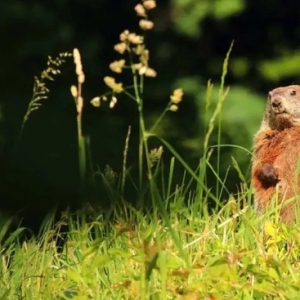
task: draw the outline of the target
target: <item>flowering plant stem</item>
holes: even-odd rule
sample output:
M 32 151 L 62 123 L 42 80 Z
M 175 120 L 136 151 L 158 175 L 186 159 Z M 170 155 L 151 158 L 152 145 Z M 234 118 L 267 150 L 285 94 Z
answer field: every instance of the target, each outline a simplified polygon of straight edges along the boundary
M 84 184 L 86 177 L 86 147 L 85 136 L 83 135 L 82 128 L 82 112 L 79 112 L 77 115 L 77 122 L 78 142 L 78 148 L 79 160 L 79 164 L 80 180 L 81 186 L 84 186 Z
M 77 122 L 78 144 L 79 165 L 80 187 L 80 197 L 82 197 L 86 183 L 87 174 L 86 161 L 87 161 L 86 150 L 87 143 L 86 142 L 86 138 L 83 133 L 82 128 L 82 116 L 84 100 L 82 96 L 82 86 L 85 80 L 85 76 L 83 70 L 80 53 L 78 49 L 74 48 L 73 53 L 74 62 L 76 69 L 76 74 L 78 78 L 78 82 L 77 86 L 71 86 L 71 93 L 74 98 L 77 111 Z

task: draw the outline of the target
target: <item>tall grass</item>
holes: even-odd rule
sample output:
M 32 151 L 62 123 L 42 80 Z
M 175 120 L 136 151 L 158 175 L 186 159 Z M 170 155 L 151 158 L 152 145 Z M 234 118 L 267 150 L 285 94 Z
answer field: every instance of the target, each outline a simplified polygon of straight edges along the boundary
M 257 218 L 252 210 L 239 210 L 237 201 L 229 201 L 219 213 L 206 217 L 200 214 L 196 218 L 194 210 L 197 203 L 191 203 L 188 207 L 183 203 L 180 191 L 175 191 L 170 204 L 171 209 L 168 215 L 168 221 L 160 215 L 158 209 L 150 215 L 144 215 L 127 205 L 127 218 L 115 211 L 117 217 L 115 222 L 106 222 L 103 216 L 95 212 L 87 217 L 79 213 L 75 215 L 65 214 L 60 222 L 53 226 L 53 215 L 46 219 L 40 236 L 20 244 L 15 237 L 5 244 L 1 250 L 0 281 L 0 299 L 190 299 L 299 299 L 299 227 L 288 228 L 275 222 L 271 222 L 273 216 L 265 216 L 264 228 L 260 229 L 262 218 Z M 68 239 L 61 250 L 56 246 L 61 224 L 68 224 Z M 169 224 L 178 234 L 181 249 L 189 261 L 188 265 L 175 242 Z
M 129 127 L 123 152 L 123 167 L 118 191 L 112 188 L 109 181 L 116 178 L 111 168 L 103 176 L 116 205 L 112 207 L 114 219 L 109 218 L 104 212 L 88 206 L 76 213 L 64 212 L 57 223 L 52 213 L 45 220 L 38 235 L 22 242 L 18 237 L 26 229 L 20 228 L 7 238 L 9 221 L 2 225 L 0 231 L 0 299 L 160 299 L 298 299 L 300 286 L 299 265 L 298 261 L 300 234 L 298 226 L 287 227 L 278 222 L 276 207 L 270 209 L 267 215 L 257 217 L 250 205 L 251 190 L 246 188 L 246 182 L 235 160 L 234 165 L 244 185 L 244 189 L 239 195 L 229 197 L 228 201 L 222 204 L 220 198 L 224 183 L 218 174 L 221 155 L 221 120 L 222 104 L 230 90 L 224 86 L 231 46 L 224 61 L 218 102 L 213 114 L 208 120 L 203 149 L 198 168 L 194 171 L 167 141 L 156 133 L 156 128 L 167 113 L 175 113 L 184 99 L 184 92 L 180 87 L 174 90 L 160 117 L 152 124 L 146 124 L 144 116 L 144 87 L 148 78 L 157 76 L 155 70 L 150 67 L 149 52 L 144 41 L 144 36 L 127 31 L 121 33 L 119 43 L 114 46 L 115 50 L 126 57 L 110 64 L 110 69 L 118 74 L 127 69 L 132 73 L 132 83 L 125 85 L 111 76 L 105 76 L 104 80 L 110 91 L 92 99 L 90 103 L 99 108 L 107 99 L 111 108 L 116 105 L 119 94 L 123 93 L 136 103 L 139 116 L 139 180 L 136 185 L 140 191 L 139 206 L 134 208 L 123 199 L 128 176 L 127 159 L 131 129 Z M 79 52 L 76 48 L 73 53 L 78 79 L 77 86 L 72 86 L 71 91 L 77 110 L 79 170 L 83 187 L 88 176 L 88 138 L 82 134 L 82 114 L 83 104 L 82 85 L 85 80 Z M 154 1 L 146 0 L 134 7 L 140 19 L 139 24 L 144 34 L 155 25 L 148 19 L 148 11 L 156 6 Z M 213 146 L 218 150 L 218 162 L 216 168 L 210 164 L 211 151 L 210 138 L 216 124 L 218 128 L 218 144 Z M 215 175 L 218 188 L 215 196 L 206 185 L 206 173 L 209 168 Z M 162 158 L 165 149 L 173 154 L 167 174 L 167 181 L 163 175 Z M 173 181 L 175 169 L 179 163 L 185 168 L 181 184 L 175 185 Z M 45 95 L 40 93 L 35 96 L 24 119 L 25 123 L 36 104 Z M 211 105 L 210 99 L 213 88 L 212 82 L 207 83 L 206 109 Z M 145 213 L 141 208 L 146 197 L 151 199 L 152 209 Z M 158 139 L 162 145 L 154 150 L 150 148 L 148 139 Z M 209 214 L 207 203 L 214 200 L 219 209 Z M 197 188 L 194 192 L 190 187 L 192 182 L 197 182 Z
M 77 112 L 77 123 L 78 145 L 78 152 L 79 166 L 80 182 L 81 186 L 80 189 L 80 193 L 81 197 L 83 192 L 84 194 L 84 189 L 86 184 L 87 176 L 87 159 L 88 161 L 87 152 L 87 137 L 83 134 L 82 123 L 82 119 L 84 103 L 84 99 L 82 95 L 82 87 L 85 80 L 85 76 L 83 70 L 80 53 L 76 47 L 73 51 L 74 64 L 76 68 L 75 69 L 77 77 L 77 86 L 71 86 L 71 93 L 75 101 L 76 108 Z
M 53 58 L 50 56 L 48 56 L 47 64 L 47 68 L 41 72 L 40 76 L 36 76 L 34 79 L 33 90 L 33 94 L 28 106 L 27 110 L 24 116 L 19 135 L 18 140 L 21 140 L 25 126 L 31 114 L 42 106 L 43 101 L 47 99 L 50 91 L 46 85 L 48 81 L 53 81 L 55 77 L 61 73 L 60 66 L 66 62 L 66 58 L 70 57 L 72 53 L 65 52 L 61 52 L 57 57 Z

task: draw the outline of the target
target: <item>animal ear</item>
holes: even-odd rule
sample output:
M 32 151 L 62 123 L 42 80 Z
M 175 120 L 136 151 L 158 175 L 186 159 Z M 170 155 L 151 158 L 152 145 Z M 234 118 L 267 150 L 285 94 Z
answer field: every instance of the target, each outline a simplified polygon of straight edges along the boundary
M 270 91 L 267 96 L 268 101 L 271 97 L 272 95 L 272 94 Z

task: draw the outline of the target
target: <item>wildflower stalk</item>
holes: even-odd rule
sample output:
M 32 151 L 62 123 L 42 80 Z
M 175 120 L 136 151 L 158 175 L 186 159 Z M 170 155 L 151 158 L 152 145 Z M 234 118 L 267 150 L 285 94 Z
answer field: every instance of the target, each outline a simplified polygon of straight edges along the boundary
M 139 200 L 143 199 L 141 196 L 144 190 L 144 184 L 143 180 L 144 170 L 144 164 L 146 161 L 146 169 L 149 189 L 153 208 L 157 207 L 159 209 L 154 209 L 154 219 L 158 220 L 158 213 L 160 213 L 171 233 L 172 237 L 187 265 L 190 267 L 189 262 L 182 249 L 180 238 L 173 228 L 168 216 L 165 206 L 164 201 L 161 196 L 156 185 L 155 179 L 156 173 L 152 168 L 155 162 L 159 161 L 163 151 L 162 147 L 150 151 L 148 143 L 148 139 L 155 135 L 154 130 L 158 125 L 167 111 L 172 111 L 174 112 L 178 110 L 178 103 L 182 101 L 183 91 L 177 88 L 170 97 L 170 100 L 165 110 L 149 131 L 146 126 L 143 109 L 143 101 L 144 83 L 145 77 L 156 77 L 156 71 L 149 67 L 149 52 L 144 42 L 144 36 L 139 36 L 126 30 L 120 34 L 120 42 L 114 46 L 114 50 L 121 54 L 128 53 L 133 82 L 133 95 L 123 87 L 123 83 L 117 83 L 114 78 L 108 76 L 104 77 L 104 81 L 108 87 L 112 90 L 113 98 L 116 93 L 123 93 L 135 101 L 137 105 L 139 124 L 139 146 L 138 150 L 139 158 L 139 188 L 140 194 Z M 147 19 L 147 10 L 155 8 L 156 2 L 152 0 L 147 0 L 137 5 L 135 9 L 138 15 L 143 18 L 139 23 L 140 27 L 143 31 L 151 30 L 155 24 Z M 124 59 L 112 62 L 109 66 L 112 71 L 116 73 L 121 73 L 123 69 L 127 69 Z M 145 299 L 148 288 L 149 274 L 146 272 L 143 277 L 143 290 L 145 294 L 141 295 L 141 299 Z M 121 185 L 124 191 L 124 176 Z M 135 62 L 138 58 L 138 63 Z
M 154 136 L 153 131 L 162 119 L 167 110 L 176 111 L 178 108 L 177 104 L 182 101 L 183 91 L 180 89 L 175 90 L 170 97 L 170 101 L 166 109 L 156 123 L 152 126 L 152 130 L 148 132 L 145 123 L 143 113 L 143 97 L 140 97 L 143 93 L 144 76 L 154 77 L 156 76 L 156 72 L 148 66 L 149 54 L 149 50 L 145 49 L 140 57 L 140 60 L 143 66 L 139 70 L 138 74 L 140 75 L 140 92 L 139 89 L 137 71 L 132 67 L 134 86 L 139 115 L 140 134 L 139 155 L 140 188 L 142 186 L 143 164 L 143 158 L 144 154 L 143 150 L 145 150 L 145 155 L 147 166 L 148 177 L 151 194 L 151 198 L 153 207 L 158 207 L 160 212 L 164 219 L 178 248 L 179 252 L 186 262 L 188 267 L 191 268 L 188 260 L 181 246 L 181 242 L 177 234 L 173 229 L 161 197 L 159 193 L 153 177 L 152 166 L 148 142 L 148 137 Z M 147 9 L 151 9 L 155 7 L 155 1 L 145 1 L 143 4 L 144 10 L 140 4 L 136 6 L 136 10 L 140 16 L 145 17 Z M 150 20 L 142 19 L 139 24 L 143 30 L 148 30 L 152 29 L 154 25 Z M 156 209 L 154 211 L 154 219 L 158 218 Z M 146 281 L 146 289 L 147 285 L 148 281 Z M 131 60 L 131 64 L 133 67 L 132 60 Z M 148 8 L 147 3 L 150 4 Z
M 82 131 L 82 112 L 78 112 L 77 117 L 77 122 L 78 140 L 79 160 L 79 167 L 81 183 L 82 183 L 85 181 L 86 175 L 86 155 L 85 142 L 85 138 Z
M 145 131 L 145 127 L 143 113 L 143 100 L 141 96 L 139 96 L 143 94 L 143 86 L 140 86 L 140 91 L 139 89 L 138 80 L 138 76 L 136 71 L 134 68 L 133 60 L 131 51 L 129 51 L 130 62 L 133 78 L 133 84 L 135 96 L 135 101 L 136 99 L 138 109 L 139 117 L 139 170 L 139 182 L 140 190 L 142 189 L 143 175 L 143 164 L 144 160 L 143 153 L 143 146 L 145 139 L 144 135 Z M 143 77 L 143 75 L 140 76 Z M 146 151 L 146 146 L 145 149 Z
M 75 63 L 77 78 L 77 86 L 71 86 L 71 93 L 74 98 L 77 111 L 77 122 L 78 144 L 78 149 L 79 169 L 81 188 L 84 186 L 86 179 L 87 172 L 86 145 L 86 140 L 82 128 L 82 116 L 84 101 L 82 95 L 82 85 L 85 80 L 85 76 L 83 72 L 80 53 L 78 49 L 75 48 L 73 51 L 74 65 Z
M 153 126 L 148 131 L 145 122 L 143 108 L 144 81 L 146 77 L 156 77 L 156 71 L 149 67 L 149 52 L 144 42 L 144 35 L 138 35 L 125 30 L 120 35 L 120 42 L 114 46 L 114 50 L 121 54 L 128 53 L 129 59 L 129 66 L 126 65 L 126 59 L 117 60 L 109 64 L 109 68 L 116 73 L 122 73 L 122 70 L 130 68 L 132 73 L 133 84 L 123 89 L 123 83 L 117 83 L 113 77 L 105 76 L 104 81 L 107 86 L 111 88 L 113 96 L 117 93 L 123 93 L 136 102 L 138 111 L 139 127 L 138 165 L 139 171 L 139 189 L 142 193 L 144 184 L 143 182 L 144 168 L 145 161 L 152 196 L 156 195 L 152 187 L 153 181 L 152 163 L 148 143 L 148 139 L 150 136 L 154 136 L 154 131 L 165 115 L 169 111 L 175 112 L 178 108 L 177 104 L 181 102 L 183 93 L 181 89 L 176 89 L 170 97 L 170 100 L 165 109 Z M 155 8 L 156 2 L 152 0 L 148 0 L 136 5 L 135 9 L 138 16 L 143 18 L 139 22 L 140 28 L 145 32 L 150 30 L 154 27 L 154 23 L 147 18 L 148 10 Z M 133 93 L 130 93 L 127 89 L 133 87 Z M 124 188 L 124 177 L 122 183 L 122 191 Z M 96 106 L 94 99 L 92 105 Z

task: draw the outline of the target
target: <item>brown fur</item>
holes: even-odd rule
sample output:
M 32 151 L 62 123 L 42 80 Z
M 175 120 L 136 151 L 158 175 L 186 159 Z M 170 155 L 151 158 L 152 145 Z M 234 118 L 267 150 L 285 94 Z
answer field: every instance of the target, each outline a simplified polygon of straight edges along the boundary
M 278 199 L 279 203 L 298 195 L 299 210 L 300 212 L 300 166 L 299 162 L 300 148 L 300 86 L 296 85 L 277 88 L 270 92 L 264 117 L 260 128 L 254 139 L 254 155 L 252 165 L 252 180 L 255 193 L 255 206 L 258 212 L 265 212 L 270 202 L 276 191 L 276 185 L 278 188 Z M 295 220 L 295 202 L 292 201 L 282 207 L 280 214 L 283 222 L 290 223 Z

